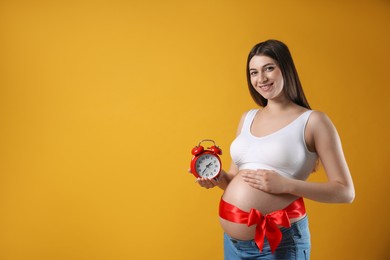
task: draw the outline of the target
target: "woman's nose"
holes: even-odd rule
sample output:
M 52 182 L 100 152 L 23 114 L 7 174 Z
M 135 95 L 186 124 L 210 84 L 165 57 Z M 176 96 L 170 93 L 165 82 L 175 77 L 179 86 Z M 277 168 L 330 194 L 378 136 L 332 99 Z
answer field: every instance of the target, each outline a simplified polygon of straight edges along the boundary
M 262 84 L 266 83 L 268 79 L 265 74 L 261 74 L 259 77 L 259 82 Z

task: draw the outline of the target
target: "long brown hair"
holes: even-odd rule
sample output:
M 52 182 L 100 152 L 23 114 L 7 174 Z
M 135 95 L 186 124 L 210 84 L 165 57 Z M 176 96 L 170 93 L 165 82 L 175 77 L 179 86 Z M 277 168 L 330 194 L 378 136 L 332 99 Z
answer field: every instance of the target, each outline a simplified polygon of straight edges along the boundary
M 262 55 L 267 56 L 271 58 L 276 62 L 280 69 L 282 73 L 284 84 L 283 90 L 287 97 L 292 101 L 297 104 L 306 108 L 311 109 L 309 104 L 306 98 L 296 69 L 290 52 L 287 46 L 283 43 L 277 40 L 268 40 L 257 44 L 253 47 L 248 56 L 247 63 L 246 74 L 247 72 L 247 80 L 250 93 L 253 99 L 258 105 L 263 107 L 267 105 L 268 100 L 262 97 L 255 89 L 251 84 L 249 67 L 249 63 L 252 58 L 257 55 Z

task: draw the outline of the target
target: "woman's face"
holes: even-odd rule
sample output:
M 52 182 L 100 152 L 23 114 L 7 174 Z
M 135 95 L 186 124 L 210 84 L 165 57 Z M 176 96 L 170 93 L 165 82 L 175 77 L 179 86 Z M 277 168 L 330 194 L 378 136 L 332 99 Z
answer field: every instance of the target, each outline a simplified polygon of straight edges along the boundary
M 252 85 L 259 94 L 265 99 L 270 100 L 284 96 L 282 91 L 284 86 L 284 82 L 283 78 L 282 73 L 276 62 L 271 58 L 267 56 L 261 55 L 257 55 L 252 58 L 249 63 L 249 69 L 250 77 Z

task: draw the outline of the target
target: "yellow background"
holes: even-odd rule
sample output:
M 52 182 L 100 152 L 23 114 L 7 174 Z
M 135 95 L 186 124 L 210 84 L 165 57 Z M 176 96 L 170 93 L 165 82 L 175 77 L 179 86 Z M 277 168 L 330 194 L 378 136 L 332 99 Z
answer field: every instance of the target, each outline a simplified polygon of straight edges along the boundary
M 218 223 L 217 208 L 221 191 L 200 189 L 194 182 L 194 178 L 186 172 L 191 158 L 190 151 L 202 138 L 213 138 L 224 149 L 223 164 L 230 165 L 229 146 L 234 137 L 238 121 L 243 112 L 255 106 L 247 91 L 245 75 L 246 56 L 252 46 L 258 42 L 271 38 L 282 40 L 290 47 L 312 108 L 326 112 L 337 126 L 356 186 L 356 201 L 350 205 L 332 205 L 307 201 L 312 235 L 312 259 L 389 259 L 389 242 L 387 233 L 390 229 L 388 204 L 389 178 L 389 48 L 390 2 L 385 0 L 359 1 L 318 1 L 206 0 L 190 1 L 158 0 L 68 1 L 2 1 L 0 5 L 0 260 L 61 259 L 83 260 L 158 259 L 222 259 L 222 231 Z M 324 174 L 321 170 L 311 177 L 312 181 L 324 181 Z

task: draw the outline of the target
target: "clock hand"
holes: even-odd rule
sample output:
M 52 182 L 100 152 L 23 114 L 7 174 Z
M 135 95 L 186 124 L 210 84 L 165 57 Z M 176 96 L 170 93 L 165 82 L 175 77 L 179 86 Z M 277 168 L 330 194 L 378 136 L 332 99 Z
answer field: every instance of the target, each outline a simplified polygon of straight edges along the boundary
M 212 165 L 212 162 L 210 162 L 210 163 L 206 165 L 204 171 L 203 169 L 202 174 L 206 172 L 205 171 Z

